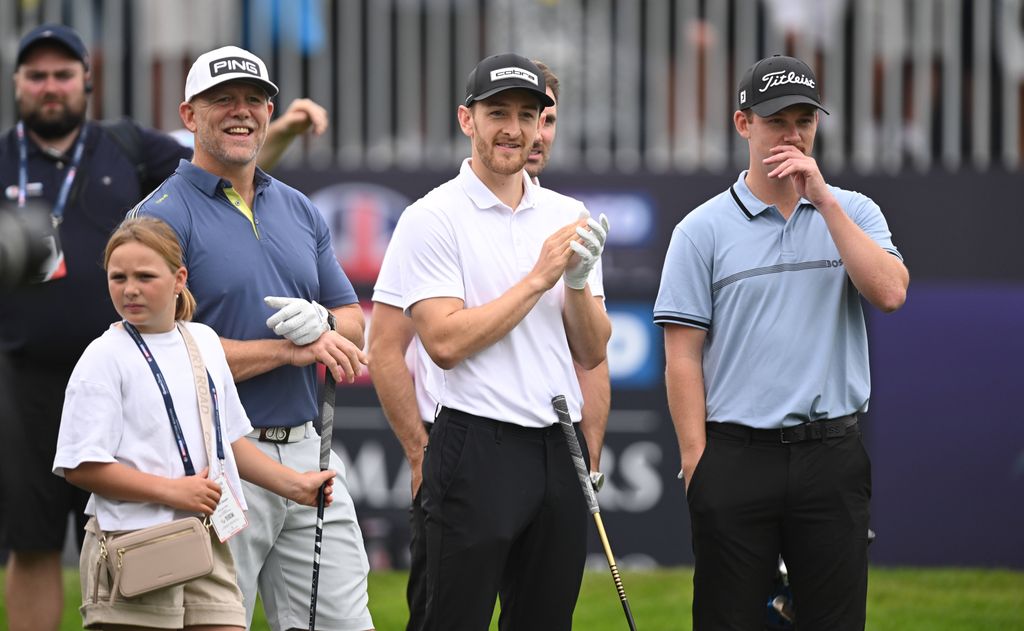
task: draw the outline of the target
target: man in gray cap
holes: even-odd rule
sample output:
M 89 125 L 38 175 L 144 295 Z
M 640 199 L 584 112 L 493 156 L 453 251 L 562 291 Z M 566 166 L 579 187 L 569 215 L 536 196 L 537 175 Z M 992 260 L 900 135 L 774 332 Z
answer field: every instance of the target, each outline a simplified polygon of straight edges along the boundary
M 554 395 L 565 394 L 573 422 L 581 419 L 581 392 L 572 362 L 589 369 L 604 361 L 611 326 L 602 305 L 603 289 L 599 263 L 608 229 L 607 219 L 592 220 L 581 202 L 535 185 L 524 169 L 537 134 L 542 108 L 555 104 L 546 91 L 544 76 L 534 63 L 520 55 L 506 54 L 484 58 L 468 76 L 465 102 L 457 108 L 461 131 L 471 140 L 471 157 L 463 162 L 459 175 L 411 205 L 401 217 L 394 236 L 408 248 L 401 257 L 402 299 L 424 348 L 439 370 L 439 384 L 427 385 L 440 404 L 423 462 L 421 495 L 426 534 L 426 629 L 478 631 L 487 627 L 500 594 L 502 629 L 570 630 L 586 553 L 587 509 L 551 400 Z
M 756 62 L 740 80 L 733 125 L 749 146 L 749 166 L 729 189 L 690 212 L 676 227 L 666 256 L 653 321 L 664 328 L 668 402 L 678 439 L 695 556 L 693 629 L 763 629 L 766 597 L 771 591 L 780 553 L 785 556 L 801 629 L 855 631 L 865 627 L 870 469 L 856 417 L 868 407 L 870 388 L 867 338 L 861 298 L 887 313 L 902 307 L 910 279 L 879 207 L 866 196 L 827 185 L 812 154 L 822 104 L 815 75 L 805 63 L 792 57 L 773 56 Z

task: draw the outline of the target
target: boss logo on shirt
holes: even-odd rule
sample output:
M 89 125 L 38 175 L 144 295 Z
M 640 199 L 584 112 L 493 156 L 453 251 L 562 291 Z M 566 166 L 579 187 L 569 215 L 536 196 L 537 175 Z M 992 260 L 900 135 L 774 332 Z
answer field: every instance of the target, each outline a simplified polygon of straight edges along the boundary
M 243 73 L 252 75 L 257 77 L 261 77 L 261 73 L 258 65 L 251 60 L 240 57 L 228 57 L 217 59 L 210 62 L 210 73 L 212 77 L 227 73 Z

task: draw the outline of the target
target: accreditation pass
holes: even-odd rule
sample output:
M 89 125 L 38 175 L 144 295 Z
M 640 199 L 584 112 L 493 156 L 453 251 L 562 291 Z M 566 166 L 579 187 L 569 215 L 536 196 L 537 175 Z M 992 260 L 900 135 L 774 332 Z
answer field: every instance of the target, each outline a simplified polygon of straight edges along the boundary
M 223 543 L 249 525 L 245 513 L 241 507 L 240 503 L 223 475 L 217 479 L 221 492 L 220 500 L 211 518 L 212 525 L 219 539 Z

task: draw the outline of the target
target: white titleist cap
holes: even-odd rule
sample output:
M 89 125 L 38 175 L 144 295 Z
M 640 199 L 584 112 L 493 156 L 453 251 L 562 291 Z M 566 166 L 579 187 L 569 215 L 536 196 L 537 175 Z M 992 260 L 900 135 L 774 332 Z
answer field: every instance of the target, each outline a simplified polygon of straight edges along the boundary
M 260 58 L 248 51 L 235 46 L 225 46 L 203 54 L 196 59 L 187 76 L 185 87 L 185 101 L 191 101 L 194 96 L 211 88 L 229 81 L 246 81 L 257 84 L 265 90 L 270 98 L 278 94 L 278 87 L 270 81 L 266 65 Z

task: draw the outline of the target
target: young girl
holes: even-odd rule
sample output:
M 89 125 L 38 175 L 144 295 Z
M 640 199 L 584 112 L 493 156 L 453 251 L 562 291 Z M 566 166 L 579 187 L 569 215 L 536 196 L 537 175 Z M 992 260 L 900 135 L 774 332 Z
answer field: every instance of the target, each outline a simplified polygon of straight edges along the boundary
M 222 481 L 245 509 L 239 476 L 294 501 L 315 506 L 319 487 L 327 481 L 326 498 L 330 503 L 334 471 L 298 473 L 270 459 L 243 437 L 253 429 L 239 399 L 218 335 L 205 325 L 189 322 L 196 304 L 185 284 L 187 275 L 177 237 L 165 223 L 153 218 L 127 219 L 110 238 L 104 254 L 110 297 L 123 322 L 115 323 L 85 350 L 68 383 L 53 472 L 92 493 L 85 513 L 91 515 L 80 561 L 83 602 L 81 610 L 86 628 L 178 629 L 229 630 L 245 628 L 246 618 L 229 548 L 211 531 L 215 570 L 206 576 L 130 598 L 111 597 L 111 578 L 105 564 L 98 564 L 102 534 L 140 529 L 184 517 L 213 514 L 221 498 Z M 230 444 L 230 450 L 221 448 L 211 464 L 204 439 L 192 366 L 178 323 L 192 333 L 208 370 L 215 419 L 219 417 L 218 438 Z M 160 374 L 172 399 L 167 403 L 155 376 Z M 178 447 L 182 437 L 188 451 Z

